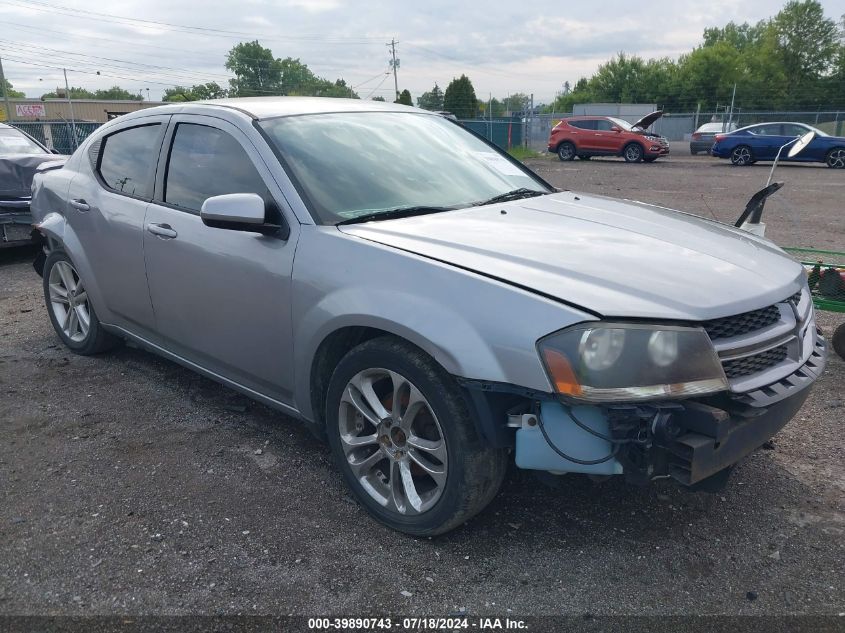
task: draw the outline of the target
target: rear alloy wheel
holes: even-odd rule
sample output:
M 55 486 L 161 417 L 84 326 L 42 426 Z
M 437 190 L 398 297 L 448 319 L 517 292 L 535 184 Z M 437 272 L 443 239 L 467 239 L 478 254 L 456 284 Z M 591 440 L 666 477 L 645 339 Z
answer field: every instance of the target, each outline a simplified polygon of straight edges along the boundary
M 626 162 L 633 163 L 642 161 L 644 153 L 643 148 L 639 143 L 631 143 L 625 147 L 623 151 L 623 156 Z
M 455 380 L 422 351 L 399 339 L 383 337 L 368 341 L 351 350 L 339 363 L 330 381 L 326 406 L 326 430 L 335 460 L 356 498 L 371 515 L 391 528 L 417 536 L 441 534 L 460 525 L 483 509 L 498 491 L 505 473 L 506 451 L 488 448 L 479 436 Z
M 752 164 L 754 161 L 751 148 L 745 145 L 740 145 L 733 149 L 730 155 L 731 163 L 736 166 L 746 166 Z
M 571 161 L 575 158 L 576 154 L 576 149 L 574 145 L 570 142 L 562 142 L 558 147 L 557 153 L 560 160 L 566 162 Z
M 826 160 L 828 167 L 836 169 L 840 169 L 845 168 L 845 148 L 835 148 L 828 153 Z
M 55 330 L 65 345 L 73 351 L 82 355 L 90 355 L 104 351 L 114 346 L 119 340 L 102 330 L 81 277 L 71 261 L 63 251 L 57 250 L 49 254 L 44 264 L 43 277 L 44 294 L 49 316 Z

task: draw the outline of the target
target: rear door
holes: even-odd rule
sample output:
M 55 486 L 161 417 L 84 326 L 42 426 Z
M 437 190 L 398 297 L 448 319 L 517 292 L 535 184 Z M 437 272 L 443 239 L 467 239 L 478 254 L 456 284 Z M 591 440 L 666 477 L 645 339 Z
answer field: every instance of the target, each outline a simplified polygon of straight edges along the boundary
M 573 140 L 578 150 L 585 150 L 591 152 L 597 151 L 598 147 L 595 136 L 596 130 L 596 120 L 575 120 L 568 123 L 573 127 Z
M 291 274 L 298 226 L 286 206 L 278 186 L 249 138 L 233 124 L 210 116 L 174 115 L 160 160 L 155 199 L 148 209 L 144 233 L 144 246 L 147 275 L 160 341 L 168 349 L 214 373 L 284 404 L 292 403 Z M 265 198 L 267 221 L 288 226 L 291 233 L 287 239 L 243 231 L 207 227 L 198 215 L 205 198 L 230 193 L 255 193 Z
M 99 318 L 105 323 L 117 325 L 141 335 L 148 334 L 154 327 L 154 317 L 147 287 L 143 253 L 143 229 L 145 212 L 153 194 L 156 165 L 169 116 L 154 116 L 128 121 L 94 143 L 82 159 L 90 164 L 81 167 L 71 182 L 68 191 L 67 219 L 82 247 L 79 256 L 87 260 L 76 264 L 89 271 L 90 278 L 85 286 L 93 287 L 99 301 L 96 305 Z

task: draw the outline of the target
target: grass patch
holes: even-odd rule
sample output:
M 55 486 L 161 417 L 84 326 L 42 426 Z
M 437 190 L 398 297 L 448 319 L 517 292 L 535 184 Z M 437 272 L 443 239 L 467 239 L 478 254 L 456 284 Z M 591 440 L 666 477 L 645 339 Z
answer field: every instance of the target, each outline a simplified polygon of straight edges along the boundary
M 527 159 L 534 159 L 543 158 L 545 154 L 520 146 L 516 146 L 507 151 L 512 157 L 518 160 L 523 161 Z

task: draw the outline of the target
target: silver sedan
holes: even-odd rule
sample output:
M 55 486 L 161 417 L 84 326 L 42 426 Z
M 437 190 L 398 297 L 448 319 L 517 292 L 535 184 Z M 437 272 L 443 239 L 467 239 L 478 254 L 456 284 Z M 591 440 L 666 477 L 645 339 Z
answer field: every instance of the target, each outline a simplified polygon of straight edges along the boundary
M 64 167 L 35 175 L 32 211 L 46 245 L 40 262 L 48 315 L 64 345 L 81 354 L 99 353 L 127 339 L 305 422 L 327 436 L 339 468 L 360 503 L 379 521 L 413 535 L 434 535 L 457 527 L 482 510 L 496 494 L 511 459 L 518 467 L 561 474 L 621 475 L 636 483 L 671 476 L 683 485 L 721 485 L 733 464 L 766 441 L 794 416 L 825 364 L 825 343 L 817 331 L 803 268 L 771 243 L 727 226 L 650 205 L 557 191 L 521 164 L 447 117 L 409 107 L 368 101 L 302 98 L 255 98 L 163 106 L 132 113 L 106 124 L 80 146 Z

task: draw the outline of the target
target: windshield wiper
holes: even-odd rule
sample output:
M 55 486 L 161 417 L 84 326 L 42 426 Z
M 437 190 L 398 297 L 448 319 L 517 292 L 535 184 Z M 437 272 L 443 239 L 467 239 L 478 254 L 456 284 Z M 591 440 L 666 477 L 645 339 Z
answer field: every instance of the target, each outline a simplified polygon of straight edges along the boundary
M 547 195 L 548 192 L 539 191 L 526 188 L 523 187 L 498 195 L 486 200 L 474 203 L 473 206 L 481 206 L 514 200 L 539 196 L 543 195 Z
M 425 206 L 413 206 L 409 207 L 401 207 L 373 212 L 350 218 L 337 222 L 335 226 L 373 221 L 385 220 L 416 216 L 454 210 L 449 207 Z

